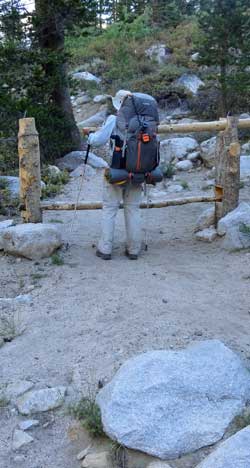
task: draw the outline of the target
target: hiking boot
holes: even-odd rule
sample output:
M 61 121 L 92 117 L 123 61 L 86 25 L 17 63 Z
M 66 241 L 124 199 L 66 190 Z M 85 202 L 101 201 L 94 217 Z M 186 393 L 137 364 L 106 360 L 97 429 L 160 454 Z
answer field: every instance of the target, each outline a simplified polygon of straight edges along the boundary
M 104 260 L 111 260 L 111 254 L 107 254 L 103 253 L 99 250 L 96 251 L 96 256 L 103 259 Z
M 128 250 L 126 248 L 125 253 L 125 255 L 131 260 L 136 260 L 138 259 L 138 255 L 136 254 L 130 254 Z

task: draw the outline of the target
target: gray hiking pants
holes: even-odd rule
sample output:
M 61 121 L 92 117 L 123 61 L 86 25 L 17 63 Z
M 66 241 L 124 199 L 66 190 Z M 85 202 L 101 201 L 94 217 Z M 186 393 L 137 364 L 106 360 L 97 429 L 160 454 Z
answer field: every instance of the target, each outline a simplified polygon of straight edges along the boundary
M 141 247 L 141 222 L 140 218 L 141 186 L 128 184 L 120 186 L 118 185 L 113 185 L 109 183 L 104 178 L 103 199 L 102 222 L 102 234 L 97 248 L 103 253 L 111 255 L 114 236 L 115 220 L 121 202 L 123 199 L 126 234 L 127 238 L 127 248 L 130 254 L 139 254 Z

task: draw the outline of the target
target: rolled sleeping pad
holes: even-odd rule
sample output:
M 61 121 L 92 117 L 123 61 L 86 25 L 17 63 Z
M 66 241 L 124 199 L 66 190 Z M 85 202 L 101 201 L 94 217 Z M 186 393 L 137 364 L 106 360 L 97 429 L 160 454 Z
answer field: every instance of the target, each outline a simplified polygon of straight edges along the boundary
M 135 173 L 131 174 L 125 169 L 106 168 L 105 172 L 105 176 L 110 184 L 122 184 L 128 182 L 135 184 L 142 184 L 146 180 L 146 184 L 151 184 L 153 185 L 163 180 L 163 175 L 161 169 L 158 167 L 149 173 L 145 175 L 141 173 Z
M 111 184 L 126 183 L 129 179 L 129 174 L 127 170 L 125 169 L 121 169 L 107 168 L 105 171 L 105 176 L 109 183 Z

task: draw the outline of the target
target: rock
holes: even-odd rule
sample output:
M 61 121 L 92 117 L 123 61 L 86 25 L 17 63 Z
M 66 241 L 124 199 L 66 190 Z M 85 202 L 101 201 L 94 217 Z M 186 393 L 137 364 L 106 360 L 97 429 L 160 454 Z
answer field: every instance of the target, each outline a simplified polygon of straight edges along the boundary
M 45 412 L 57 408 L 63 404 L 66 391 L 66 387 L 60 386 L 59 387 L 30 391 L 22 397 L 17 400 L 17 406 L 19 413 L 24 415 L 28 415 L 39 412 Z
M 240 175 L 241 179 L 245 177 L 249 177 L 250 175 L 250 156 L 246 155 L 242 155 L 240 158 Z
M 88 454 L 91 448 L 91 446 L 90 444 L 87 448 L 78 453 L 77 458 L 77 460 L 81 460 L 85 458 Z
M 200 152 L 198 151 L 194 152 L 193 152 L 187 155 L 187 159 L 193 162 L 197 161 L 200 157 Z
M 171 184 L 168 188 L 168 192 L 171 193 L 176 193 L 181 192 L 185 189 L 180 185 L 176 184 L 172 185 Z
M 163 64 L 171 57 L 172 53 L 171 49 L 170 49 L 164 44 L 154 44 L 148 48 L 145 52 L 145 55 L 151 60 L 155 60 L 159 65 Z
M 181 171 L 187 171 L 192 169 L 193 167 L 192 162 L 188 160 L 183 160 L 185 161 L 180 161 L 176 163 L 176 168 Z
M 174 85 L 176 86 L 180 86 L 186 90 L 189 93 L 196 95 L 200 87 L 202 87 L 205 85 L 204 83 L 197 75 L 193 74 L 183 74 L 183 75 L 176 80 L 175 79 Z
M 197 468 L 249 468 L 250 452 L 250 426 L 248 426 L 241 430 L 218 446 L 208 457 L 197 466 Z
M 47 168 L 48 171 L 50 176 L 55 177 L 61 174 L 61 171 L 57 166 L 51 165 L 50 164 Z
M 201 146 L 201 157 L 204 164 L 207 168 L 211 168 L 215 166 L 215 161 L 216 141 L 216 137 L 213 137 L 201 143 L 200 148 Z
M 5 394 L 9 401 L 17 398 L 30 390 L 34 387 L 34 383 L 29 381 L 24 380 L 14 383 L 8 384 L 5 390 Z
M 10 197 L 13 199 L 15 199 L 19 197 L 20 188 L 20 184 L 19 177 L 9 176 L 0 176 L 0 182 L 4 180 L 6 180 L 6 181 L 8 185 L 8 189 L 10 193 Z M 42 188 L 46 186 L 44 182 L 42 180 L 41 182 L 41 186 Z
M 195 62 L 197 62 L 198 61 L 200 57 L 200 53 L 198 52 L 194 53 L 191 55 L 191 60 Z
M 16 429 L 14 432 L 13 436 L 12 447 L 13 450 L 17 450 L 26 445 L 34 441 L 34 440 L 31 436 L 27 434 L 23 431 Z
M 70 173 L 70 177 L 78 177 L 83 175 L 83 173 L 85 177 L 94 177 L 92 176 L 96 175 L 96 170 L 90 166 L 82 164 L 75 169 L 75 170 Z
M 98 127 L 102 125 L 106 119 L 107 115 L 106 109 L 102 111 L 98 112 L 90 117 L 82 121 L 78 122 L 78 124 L 77 124 L 80 129 L 82 128 L 93 127 Z
M 161 461 L 153 461 L 155 462 L 151 462 L 147 467 L 148 468 L 171 468 L 169 464 L 165 462 Z
M 248 142 L 242 145 L 241 150 L 243 154 L 250 154 L 250 141 L 248 141 Z
M 13 225 L 14 224 L 14 220 L 7 220 L 0 222 L 0 232 L 3 229 L 7 228 Z
M 22 294 L 24 295 L 20 295 L 14 298 L 0 298 L 0 306 L 3 308 L 8 308 L 12 309 L 20 305 L 32 305 L 33 299 L 31 295 L 27 294 Z
M 216 239 L 217 235 L 217 232 L 215 228 L 213 227 L 208 228 L 204 229 L 201 231 L 196 232 L 195 236 L 197 240 L 203 241 L 206 242 L 212 242 Z
M 181 159 L 187 156 L 188 153 L 193 151 L 198 148 L 198 144 L 195 139 L 188 137 L 181 137 L 177 138 L 172 138 L 165 140 L 161 141 L 160 146 L 161 163 L 168 163 L 172 162 L 176 158 Z
M 109 453 L 105 451 L 102 451 L 104 452 L 90 454 L 86 456 L 81 466 L 84 468 L 107 468 L 111 466 L 111 463 L 109 459 Z
M 247 227 L 248 231 L 244 233 L 244 226 L 240 227 L 241 226 L 233 226 L 229 229 L 228 230 L 223 240 L 222 246 L 225 250 L 232 251 L 247 249 L 250 247 L 250 223 Z
M 194 231 L 201 231 L 205 229 L 211 227 L 209 226 L 215 225 L 215 211 L 214 207 L 206 209 L 203 213 L 202 211 L 201 215 L 198 217 Z
M 250 373 L 244 366 L 240 358 L 217 339 L 197 343 L 183 350 L 173 351 L 154 351 L 145 353 L 129 360 L 123 364 L 112 381 L 101 390 L 97 396 L 97 403 L 100 407 L 102 416 L 103 427 L 108 436 L 129 448 L 139 450 L 162 459 L 174 459 L 208 445 L 212 444 L 221 439 L 232 419 L 244 409 L 246 403 L 250 396 Z
M 38 426 L 39 425 L 39 421 L 37 420 L 24 420 L 26 421 L 21 421 L 19 424 L 19 426 L 20 430 L 25 431 L 33 428 Z
M 249 204 L 245 202 L 241 202 L 238 207 L 219 220 L 217 228 L 218 235 L 222 236 L 226 234 L 228 230 L 235 226 L 238 226 L 242 224 L 250 225 L 250 206 Z
M 74 79 L 82 81 L 90 81 L 95 82 L 99 84 L 101 81 L 102 80 L 91 73 L 86 71 L 82 71 L 84 72 L 77 72 L 72 75 Z
M 61 169 L 65 169 L 69 171 L 73 171 L 81 165 L 82 165 L 85 160 L 86 152 L 84 151 L 74 151 L 70 153 L 69 153 L 63 157 L 57 160 L 58 165 Z M 95 155 L 94 153 L 90 152 L 89 154 L 88 161 L 88 165 L 89 165 L 94 168 L 103 168 L 108 167 L 108 164 L 102 158 Z
M 97 104 L 105 104 L 108 98 L 111 98 L 111 96 L 106 94 L 104 95 L 97 95 L 93 98 L 93 102 Z
M 28 258 L 32 260 L 50 256 L 52 253 L 62 245 L 61 233 L 56 226 L 50 224 L 36 223 L 38 224 L 30 223 L 22 224 L 7 228 L 0 232 L 0 245 L 5 252 L 11 254 Z
M 75 106 L 80 106 L 88 103 L 91 102 L 91 97 L 86 94 L 83 95 L 78 97 L 77 97 L 75 101 Z

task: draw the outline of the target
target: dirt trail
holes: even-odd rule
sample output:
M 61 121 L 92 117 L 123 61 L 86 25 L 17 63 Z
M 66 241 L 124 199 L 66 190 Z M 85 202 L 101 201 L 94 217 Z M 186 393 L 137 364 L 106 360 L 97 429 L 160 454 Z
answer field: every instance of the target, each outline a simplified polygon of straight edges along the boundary
M 69 249 L 63 249 L 62 256 L 65 263 L 61 266 L 52 265 L 50 258 L 35 263 L 24 259 L 18 260 L 2 255 L 0 276 L 1 286 L 0 297 L 11 297 L 29 290 L 29 285 L 36 285 L 32 291 L 33 305 L 22 308 L 21 318 L 27 330 L 20 336 L 0 349 L 0 383 L 15 382 L 22 379 L 32 380 L 38 389 L 46 386 L 65 385 L 87 392 L 90 385 L 97 385 L 98 380 L 109 380 L 121 364 L 130 357 L 141 352 L 153 349 L 180 348 L 194 341 L 209 338 L 218 338 L 242 355 L 248 366 L 250 358 L 249 330 L 250 326 L 250 274 L 249 253 L 245 252 L 230 254 L 220 248 L 220 240 L 208 245 L 197 241 L 193 238 L 193 229 L 196 219 L 206 206 L 198 204 L 148 211 L 149 252 L 143 252 L 138 262 L 131 262 L 124 255 L 124 229 L 122 211 L 118 215 L 114 254 L 112 262 L 105 262 L 95 256 L 94 246 L 97 242 L 100 230 L 101 212 L 79 212 L 71 230 L 72 212 L 46 212 L 43 221 L 57 220 Z M 20 418 L 7 409 L 0 411 L 0 468 L 77 468 L 76 453 L 86 445 L 86 438 L 81 431 L 67 430 L 74 423 L 64 410 L 40 417 L 41 422 L 51 422 L 45 429 L 41 425 L 33 431 L 34 442 L 16 454 L 11 451 L 12 432 Z M 101 174 L 85 183 L 82 199 L 101 200 Z M 190 185 L 190 195 L 200 193 L 200 185 L 205 172 L 183 175 Z M 77 181 L 72 180 L 58 198 L 76 201 Z M 190 468 L 194 466 L 194 461 L 186 460 L 172 466 Z M 245 188 L 241 193 L 244 199 L 249 200 L 249 189 Z

